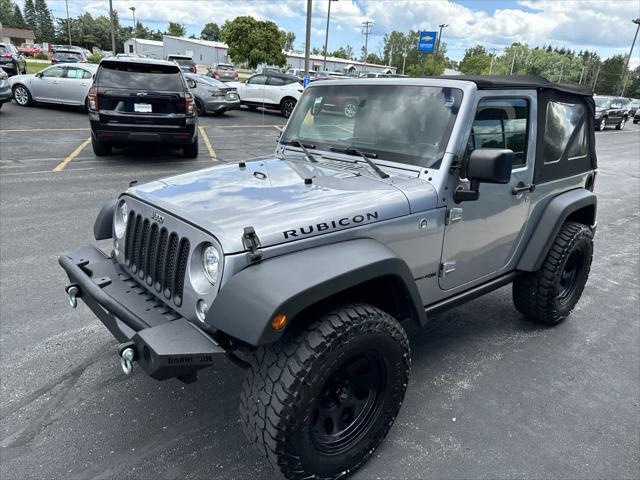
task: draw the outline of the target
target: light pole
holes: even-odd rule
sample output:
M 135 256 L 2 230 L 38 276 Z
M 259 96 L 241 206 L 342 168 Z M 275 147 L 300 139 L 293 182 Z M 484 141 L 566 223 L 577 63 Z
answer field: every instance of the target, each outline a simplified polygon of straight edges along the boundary
M 137 55 L 137 50 L 136 31 L 136 26 L 135 15 L 136 7 L 134 6 L 128 7 L 130 8 L 128 9 L 132 11 L 133 19 L 133 26 L 132 33 L 134 41 L 134 51 Z
M 310 47 L 311 24 L 312 12 L 312 0 L 307 0 L 306 34 L 305 55 L 304 66 L 305 75 L 309 74 Z
M 637 25 L 636 31 L 634 37 L 629 53 L 626 60 L 625 67 L 623 73 L 623 81 L 620 96 L 623 96 L 625 90 L 628 77 L 628 71 L 627 73 L 628 66 L 638 34 L 640 27 L 640 17 L 632 20 L 633 23 Z
M 407 50 L 408 46 L 406 44 L 402 55 L 403 57 L 403 61 L 402 72 L 403 76 L 405 74 L 405 70 L 407 54 Z
M 339 0 L 328 0 L 328 7 L 327 18 L 325 34 L 324 55 L 323 67 L 323 71 L 326 71 L 326 61 L 327 57 L 328 41 L 329 27 L 330 17 L 331 3 Z
M 442 32 L 444 28 L 448 27 L 450 25 L 444 23 L 439 25 L 439 32 L 437 40 L 435 56 L 434 57 L 434 64 L 432 73 L 434 76 L 436 72 L 437 60 L 437 56 L 439 52 L 441 43 Z
M 115 32 L 114 21 L 112 4 L 112 0 L 109 0 L 109 9 L 110 19 L 111 41 L 112 45 L 113 55 L 117 55 L 116 54 Z
M 492 75 L 492 71 L 494 63 L 496 53 L 496 49 L 493 49 L 493 54 L 491 58 L 490 68 L 489 73 L 489 75 Z
M 69 44 L 71 47 L 71 32 L 69 15 L 68 6 L 68 0 L 65 0 L 66 14 L 67 23 L 68 29 L 68 38 Z

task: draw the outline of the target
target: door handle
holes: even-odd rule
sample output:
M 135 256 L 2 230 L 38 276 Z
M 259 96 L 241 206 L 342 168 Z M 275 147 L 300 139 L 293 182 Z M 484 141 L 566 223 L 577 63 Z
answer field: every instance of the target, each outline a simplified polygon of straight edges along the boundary
M 512 194 L 514 195 L 518 195 L 522 193 L 529 192 L 533 192 L 535 189 L 535 184 L 525 185 L 524 182 L 519 182 L 516 186 L 512 188 Z

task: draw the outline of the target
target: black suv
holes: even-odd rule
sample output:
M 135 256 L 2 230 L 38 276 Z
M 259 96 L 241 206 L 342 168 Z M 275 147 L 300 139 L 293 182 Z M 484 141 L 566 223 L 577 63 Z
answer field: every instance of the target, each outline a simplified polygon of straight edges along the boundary
M 96 73 L 94 82 L 89 93 L 89 115 L 91 126 L 93 151 L 98 156 L 110 155 L 112 145 L 136 142 L 148 142 L 169 144 L 182 146 L 184 157 L 195 158 L 198 154 L 197 117 L 192 94 L 188 90 L 182 72 L 176 63 L 167 61 L 143 58 L 110 58 L 102 60 Z
M 600 131 L 604 130 L 606 126 L 615 126 L 615 129 L 622 130 L 624 127 L 629 115 L 628 108 L 629 101 L 625 98 L 602 96 L 594 96 L 595 106 L 595 129 Z
M 0 67 L 10 76 L 22 74 L 26 74 L 26 61 L 24 57 L 12 43 L 0 43 Z

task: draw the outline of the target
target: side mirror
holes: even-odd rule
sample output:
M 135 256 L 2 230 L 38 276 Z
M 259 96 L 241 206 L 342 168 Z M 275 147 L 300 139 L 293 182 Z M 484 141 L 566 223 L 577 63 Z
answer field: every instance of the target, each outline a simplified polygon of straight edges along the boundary
M 40 78 L 43 76 L 42 72 L 39 72 L 35 74 L 35 77 Z
M 464 176 L 470 180 L 470 186 L 468 190 L 464 189 L 461 185 L 454 193 L 453 198 L 456 203 L 467 201 L 476 201 L 479 197 L 479 183 L 507 184 L 510 180 L 514 154 L 512 150 L 506 149 L 483 148 L 472 151 L 464 167 L 466 172 Z

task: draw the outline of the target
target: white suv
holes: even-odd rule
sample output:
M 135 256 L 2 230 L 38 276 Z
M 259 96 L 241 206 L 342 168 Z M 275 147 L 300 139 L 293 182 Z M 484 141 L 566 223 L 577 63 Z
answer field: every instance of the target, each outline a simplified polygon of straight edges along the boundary
M 303 91 L 302 80 L 298 77 L 282 74 L 257 74 L 252 76 L 243 82 L 228 82 L 228 85 L 236 88 L 242 105 L 244 105 L 251 109 L 259 107 L 278 110 L 288 119 Z

